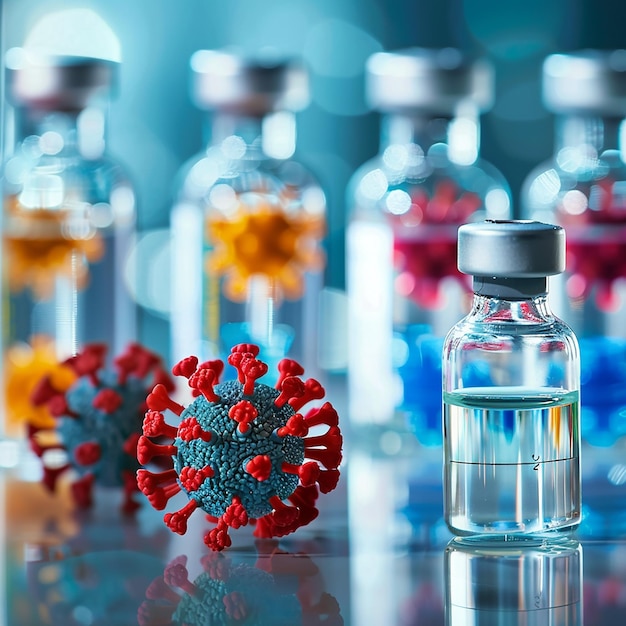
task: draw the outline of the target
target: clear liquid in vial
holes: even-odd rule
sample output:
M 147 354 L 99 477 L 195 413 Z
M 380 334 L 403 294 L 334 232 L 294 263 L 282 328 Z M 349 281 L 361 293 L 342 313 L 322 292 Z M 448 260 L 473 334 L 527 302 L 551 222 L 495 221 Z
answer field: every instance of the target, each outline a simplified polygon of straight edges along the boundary
M 581 495 L 580 488 L 579 391 L 545 388 L 537 390 L 520 387 L 483 387 L 465 389 L 444 393 L 444 503 L 446 520 L 451 530 L 458 535 L 489 534 L 515 539 L 507 536 L 571 530 L 580 522 Z

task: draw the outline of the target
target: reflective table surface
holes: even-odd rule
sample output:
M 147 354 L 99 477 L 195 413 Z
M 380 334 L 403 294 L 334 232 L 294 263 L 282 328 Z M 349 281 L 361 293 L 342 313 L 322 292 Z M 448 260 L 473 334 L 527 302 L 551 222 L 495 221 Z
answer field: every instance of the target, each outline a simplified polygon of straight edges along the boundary
M 312 524 L 278 541 L 255 539 L 249 526 L 231 532 L 233 546 L 221 553 L 211 553 L 202 541 L 209 526 L 202 515 L 192 516 L 186 535 L 175 535 L 164 526 L 163 515 L 144 502 L 135 516 L 120 515 L 121 494 L 113 490 L 97 490 L 93 510 L 76 512 L 65 486 L 53 496 L 36 480 L 38 471 L 34 460 L 0 472 L 2 504 L 2 600 L 4 608 L 0 623 L 10 626 L 167 625 L 316 625 L 395 626 L 554 625 L 619 626 L 626 623 L 626 485 L 623 453 L 614 450 L 613 481 L 586 481 L 584 519 L 576 536 L 545 541 L 488 542 L 454 539 L 442 521 L 441 450 L 412 448 L 409 453 L 394 455 L 374 453 L 368 446 L 353 444 L 347 436 L 339 488 L 319 500 L 320 515 Z

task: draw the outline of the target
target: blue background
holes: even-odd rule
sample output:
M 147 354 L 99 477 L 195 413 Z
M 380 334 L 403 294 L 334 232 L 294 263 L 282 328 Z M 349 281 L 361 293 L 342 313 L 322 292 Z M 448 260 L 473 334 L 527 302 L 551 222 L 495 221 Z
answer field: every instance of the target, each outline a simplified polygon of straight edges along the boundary
M 496 70 L 496 105 L 483 117 L 481 154 L 503 172 L 512 188 L 516 208 L 522 180 L 534 166 L 551 155 L 553 139 L 553 119 L 541 104 L 540 85 L 541 62 L 548 53 L 587 47 L 608 48 L 626 47 L 626 34 L 622 23 L 626 5 L 612 0 L 439 0 L 230 0 L 224 3 L 211 0 L 86 0 L 80 2 L 56 0 L 4 0 L 1 51 L 23 43 L 35 24 L 48 13 L 82 8 L 96 12 L 120 39 L 122 59 L 120 91 L 109 112 L 109 150 L 125 164 L 137 189 L 139 227 L 141 234 L 153 233 L 141 249 L 146 278 L 157 298 L 167 299 L 167 286 L 155 279 L 155 268 L 164 268 L 165 257 L 158 252 L 166 245 L 168 217 L 177 172 L 185 161 L 200 150 L 206 137 L 206 114 L 196 109 L 189 98 L 189 58 L 195 50 L 235 45 L 252 54 L 268 46 L 285 53 L 304 55 L 311 69 L 312 104 L 299 115 L 298 153 L 321 178 L 329 198 L 328 285 L 341 289 L 344 285 L 345 188 L 354 169 L 376 153 L 378 144 L 378 115 L 368 110 L 364 97 L 363 69 L 366 58 L 373 52 L 415 45 L 429 47 L 455 46 L 490 58 Z M 168 330 L 165 315 L 145 309 L 142 322 L 142 337 L 164 337 Z M 65 39 L 81 40 L 81 22 Z

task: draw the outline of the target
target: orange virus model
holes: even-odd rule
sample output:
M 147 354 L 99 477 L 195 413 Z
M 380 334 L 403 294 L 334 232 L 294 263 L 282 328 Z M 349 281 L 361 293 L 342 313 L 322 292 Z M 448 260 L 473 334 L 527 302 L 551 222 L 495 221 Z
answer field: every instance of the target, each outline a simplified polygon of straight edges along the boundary
M 9 287 L 13 292 L 29 287 L 37 297 L 47 297 L 54 284 L 50 277 L 57 275 L 65 275 L 74 279 L 79 288 L 85 286 L 88 276 L 87 262 L 99 261 L 103 253 L 103 242 L 95 233 L 94 229 L 81 227 L 86 224 L 87 215 L 74 215 L 73 211 L 61 209 L 24 208 L 14 196 L 6 200 L 5 226 L 3 238 Z
M 302 276 L 305 271 L 317 268 L 322 262 L 319 242 L 324 232 L 323 216 L 308 214 L 300 210 L 291 211 L 280 204 L 264 199 L 254 206 L 241 202 L 233 214 L 210 216 L 207 226 L 207 235 L 214 249 L 208 258 L 208 269 L 225 277 L 225 296 L 234 301 L 241 301 L 245 299 L 250 279 L 257 274 L 269 280 L 274 292 L 273 297 L 278 298 L 282 296 L 292 299 L 299 297 L 302 291 Z
M 66 390 L 72 385 L 76 378 L 75 373 L 68 367 L 58 361 L 55 353 L 53 340 L 42 336 L 35 336 L 32 340 L 30 345 L 25 343 L 16 343 L 6 352 L 4 365 L 5 405 L 8 429 L 26 424 L 38 428 L 54 428 L 55 420 L 46 406 L 34 406 L 31 401 L 31 395 L 40 379 L 48 377 L 52 380 L 56 388 Z

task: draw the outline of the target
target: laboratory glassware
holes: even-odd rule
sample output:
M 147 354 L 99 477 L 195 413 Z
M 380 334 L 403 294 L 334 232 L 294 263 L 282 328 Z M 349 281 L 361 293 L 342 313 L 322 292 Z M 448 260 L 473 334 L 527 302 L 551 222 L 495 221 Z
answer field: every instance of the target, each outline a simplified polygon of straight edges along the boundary
M 488 221 L 460 226 L 458 237 L 458 268 L 473 278 L 473 300 L 471 312 L 451 329 L 445 340 L 443 355 L 444 516 L 449 529 L 457 535 L 489 535 L 511 540 L 523 535 L 573 531 L 581 519 L 579 397 L 579 356 L 577 340 L 572 330 L 552 313 L 547 299 L 548 277 L 562 272 L 565 265 L 565 233 L 561 227 L 532 221 Z
M 423 445 L 441 445 L 440 353 L 445 332 L 468 311 L 470 296 L 469 282 L 456 269 L 456 235 L 458 226 L 467 221 L 509 216 L 509 189 L 500 172 L 479 157 L 479 113 L 489 107 L 492 97 L 493 74 L 487 61 L 470 59 L 454 49 L 415 49 L 375 54 L 368 59 L 366 75 L 367 95 L 371 108 L 382 113 L 379 154 L 356 170 L 348 189 L 349 221 L 347 228 L 347 279 L 349 319 L 349 413 L 355 432 L 387 450 L 394 435 L 412 430 Z M 414 438 L 401 438 L 405 443 Z
M 136 338 L 137 308 L 128 285 L 133 272 L 128 264 L 135 231 L 135 195 L 123 167 L 106 152 L 106 127 L 108 103 L 116 88 L 119 63 L 97 58 L 50 55 L 16 47 L 5 54 L 7 85 L 7 142 L 9 148 L 3 171 L 2 258 L 3 268 L 2 324 L 4 419 L 4 435 L 17 438 L 27 425 L 32 428 L 50 427 L 55 422 L 46 408 L 32 406 L 31 393 L 37 382 L 87 342 L 104 342 L 114 355 Z
M 308 169 L 293 157 L 296 139 L 295 113 L 308 105 L 308 78 L 304 66 L 296 60 L 250 58 L 228 51 L 200 50 L 191 59 L 193 99 L 197 106 L 211 112 L 210 136 L 205 147 L 183 167 L 171 216 L 173 273 L 171 324 L 173 361 L 198 352 L 203 359 L 225 357 L 231 345 L 249 342 L 259 345 L 262 357 L 273 371 L 277 362 L 287 356 L 299 360 L 309 372 L 317 369 L 319 296 L 323 283 L 324 256 L 321 249 L 326 227 L 326 200 L 322 188 Z

